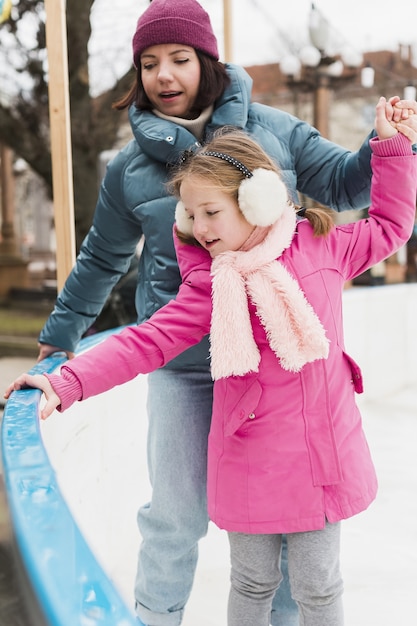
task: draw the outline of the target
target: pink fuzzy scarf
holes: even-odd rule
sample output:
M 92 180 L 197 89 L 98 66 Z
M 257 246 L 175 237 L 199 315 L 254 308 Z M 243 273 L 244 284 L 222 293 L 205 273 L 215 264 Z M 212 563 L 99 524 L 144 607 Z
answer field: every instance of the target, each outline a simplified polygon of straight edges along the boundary
M 293 207 L 287 205 L 282 216 L 271 228 L 263 241 L 249 250 L 222 253 L 212 261 L 212 298 L 213 304 L 210 339 L 211 345 L 211 371 L 214 380 L 230 376 L 240 376 L 252 371 L 258 371 L 260 356 L 253 334 L 248 307 L 248 298 L 254 303 L 261 322 L 265 329 L 269 343 L 285 371 L 298 372 L 307 363 L 328 356 L 329 343 L 321 323 L 297 282 L 278 260 L 284 250 L 290 246 L 295 231 L 296 217 Z

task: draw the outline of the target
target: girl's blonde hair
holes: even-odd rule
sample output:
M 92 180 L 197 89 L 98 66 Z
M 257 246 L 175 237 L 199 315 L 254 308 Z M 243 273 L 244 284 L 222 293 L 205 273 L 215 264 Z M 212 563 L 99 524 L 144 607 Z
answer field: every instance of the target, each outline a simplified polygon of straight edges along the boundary
M 186 178 L 195 177 L 202 179 L 207 187 L 214 187 L 229 195 L 238 203 L 239 186 L 245 178 L 245 174 L 235 165 L 221 158 L 214 156 L 207 156 L 206 152 L 217 152 L 231 157 L 241 163 L 251 172 L 258 168 L 275 171 L 280 176 L 280 170 L 274 162 L 258 144 L 246 134 L 240 131 L 223 129 L 215 134 L 209 143 L 196 151 L 184 154 L 180 163 L 175 170 L 168 184 L 169 191 L 179 198 L 182 183 Z M 326 236 L 335 224 L 330 211 L 320 208 L 303 208 L 303 214 L 312 224 L 315 236 Z M 195 238 L 178 231 L 178 236 L 182 242 L 196 244 Z M 301 208 L 294 205 L 294 211 Z

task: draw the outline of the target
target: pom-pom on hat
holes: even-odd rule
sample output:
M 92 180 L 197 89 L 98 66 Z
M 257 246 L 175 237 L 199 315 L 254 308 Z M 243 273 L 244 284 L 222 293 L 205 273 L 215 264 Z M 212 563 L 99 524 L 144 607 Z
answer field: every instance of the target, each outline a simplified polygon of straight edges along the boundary
M 217 43 L 208 14 L 196 0 L 152 0 L 151 4 L 139 18 L 136 30 L 132 40 L 134 65 L 138 68 L 141 54 L 146 48 L 154 45 L 175 43 L 187 45 L 203 52 L 216 60 L 219 58 Z

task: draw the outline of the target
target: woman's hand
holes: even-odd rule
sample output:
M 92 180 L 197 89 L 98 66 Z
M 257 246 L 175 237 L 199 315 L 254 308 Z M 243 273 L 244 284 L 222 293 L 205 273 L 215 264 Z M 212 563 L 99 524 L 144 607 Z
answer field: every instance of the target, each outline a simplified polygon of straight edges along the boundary
M 39 353 L 37 360 L 39 362 L 51 355 L 57 352 L 64 352 L 69 360 L 75 357 L 75 353 L 73 352 L 67 351 L 59 347 L 53 345 L 42 343 L 38 343 Z
M 412 100 L 398 100 L 395 104 L 393 108 L 392 122 L 399 132 L 400 132 L 408 138 L 412 144 L 417 143 L 417 102 Z

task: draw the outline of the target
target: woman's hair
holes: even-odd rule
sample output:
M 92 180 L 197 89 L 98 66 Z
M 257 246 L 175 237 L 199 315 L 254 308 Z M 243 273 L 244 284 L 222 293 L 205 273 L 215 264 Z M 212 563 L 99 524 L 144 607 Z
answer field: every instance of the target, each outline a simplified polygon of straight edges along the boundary
M 204 186 L 213 187 L 229 195 L 238 203 L 239 188 L 246 175 L 237 167 L 224 159 L 215 157 L 211 158 L 206 156 L 206 152 L 216 152 L 228 155 L 240 162 L 251 172 L 259 168 L 270 170 L 280 175 L 280 171 L 275 163 L 260 146 L 244 132 L 223 128 L 215 134 L 209 143 L 196 151 L 185 153 L 168 183 L 169 192 L 179 198 L 182 181 L 189 177 L 197 177 L 204 180 Z M 303 208 L 303 214 L 312 224 L 315 236 L 324 236 L 329 233 L 334 224 L 332 216 L 328 210 L 319 208 Z M 178 237 L 186 243 L 196 243 L 192 237 L 178 231 Z M 301 207 L 293 206 L 295 211 Z
M 230 83 L 230 79 L 226 71 L 225 65 L 202 52 L 196 49 L 195 51 L 200 63 L 201 75 L 199 88 L 196 100 L 194 104 L 194 109 L 200 111 L 213 104 L 223 93 L 225 89 Z M 153 106 L 147 96 L 143 87 L 140 64 L 136 71 L 136 77 L 129 91 L 121 98 L 113 104 L 113 109 L 122 110 L 133 104 L 139 109 L 144 110 L 152 110 Z

